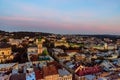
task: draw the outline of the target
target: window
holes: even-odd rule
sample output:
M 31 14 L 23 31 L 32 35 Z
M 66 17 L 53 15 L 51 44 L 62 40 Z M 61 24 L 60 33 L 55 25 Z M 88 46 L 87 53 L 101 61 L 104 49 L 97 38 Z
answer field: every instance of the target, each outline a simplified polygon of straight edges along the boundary
M 4 52 L 2 52 L 2 55 L 4 55 Z

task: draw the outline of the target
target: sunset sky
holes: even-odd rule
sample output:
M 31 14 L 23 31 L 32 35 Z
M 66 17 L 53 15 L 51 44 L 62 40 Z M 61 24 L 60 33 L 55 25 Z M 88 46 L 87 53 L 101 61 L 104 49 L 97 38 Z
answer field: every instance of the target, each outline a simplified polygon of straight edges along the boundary
M 120 0 L 0 0 L 0 30 L 11 31 L 31 31 L 56 33 L 67 34 L 110 34 L 120 34 Z

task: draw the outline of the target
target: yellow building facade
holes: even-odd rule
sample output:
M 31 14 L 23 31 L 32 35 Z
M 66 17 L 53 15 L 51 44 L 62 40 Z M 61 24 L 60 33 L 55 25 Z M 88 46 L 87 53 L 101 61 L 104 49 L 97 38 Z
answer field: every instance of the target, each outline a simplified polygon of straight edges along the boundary
M 0 48 L 0 56 L 4 55 L 7 56 L 11 55 L 12 51 L 11 48 Z
M 7 61 L 5 60 L 9 60 L 13 59 L 13 55 L 11 55 L 12 51 L 11 47 L 7 47 L 9 48 L 0 48 L 0 63 L 3 62 Z

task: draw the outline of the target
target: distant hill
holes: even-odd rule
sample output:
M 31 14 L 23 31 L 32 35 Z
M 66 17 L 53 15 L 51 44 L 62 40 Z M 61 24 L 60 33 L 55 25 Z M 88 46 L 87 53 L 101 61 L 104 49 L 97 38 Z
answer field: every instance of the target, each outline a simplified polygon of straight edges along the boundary
M 6 35 L 7 32 L 7 36 L 9 34 L 14 34 L 14 38 L 21 38 L 27 36 L 32 37 L 43 36 L 47 36 L 53 34 L 53 33 L 37 32 L 30 32 L 26 31 L 12 32 L 8 32 L 0 30 L 0 34 L 2 35 Z M 81 36 L 94 37 L 101 38 L 99 39 L 107 38 L 114 39 L 112 40 L 120 39 L 120 35 L 108 35 L 106 34 L 104 35 L 105 34 L 101 35 L 97 34 L 99 35 L 86 35 L 82 34 L 84 35 L 80 34 L 76 34 L 74 35 L 73 33 L 72 37 L 73 35 L 76 36 Z M 57 35 L 57 34 L 56 33 L 56 35 Z M 60 34 L 59 33 L 59 35 L 60 35 Z
M 9 33 L 1 30 L 0 31 L 0 35 L 6 35 L 4 34 Z
M 109 38 L 113 40 L 120 39 L 120 35 L 110 35 L 104 34 L 106 35 L 86 35 L 86 36 L 99 38 L 101 39 L 105 38 Z
M 0 33 L 5 33 L 5 31 L 0 30 Z

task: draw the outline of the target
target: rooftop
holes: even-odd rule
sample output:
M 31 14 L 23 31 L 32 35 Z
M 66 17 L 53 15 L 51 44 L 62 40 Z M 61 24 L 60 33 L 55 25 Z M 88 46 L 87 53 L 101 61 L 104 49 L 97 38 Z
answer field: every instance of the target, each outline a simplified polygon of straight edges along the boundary
M 11 75 L 9 80 L 26 80 L 26 74 L 25 73 L 21 73 L 19 74 L 15 74 Z
M 58 69 L 58 72 L 60 76 L 65 76 L 70 74 L 70 72 L 69 72 L 65 69 Z
M 0 48 L 7 48 L 11 47 L 11 45 L 7 43 L 0 43 Z
M 53 65 L 49 65 L 51 66 L 44 66 L 42 69 L 45 77 L 46 76 L 51 75 L 58 74 L 58 72 L 55 66 Z

